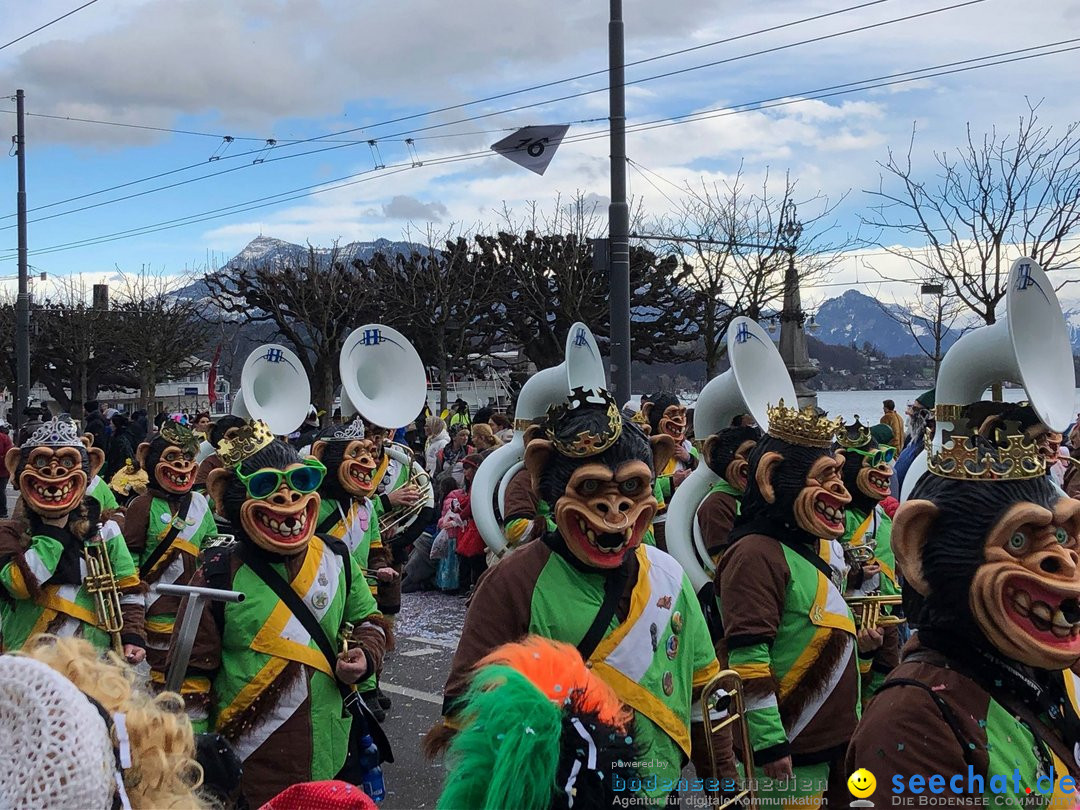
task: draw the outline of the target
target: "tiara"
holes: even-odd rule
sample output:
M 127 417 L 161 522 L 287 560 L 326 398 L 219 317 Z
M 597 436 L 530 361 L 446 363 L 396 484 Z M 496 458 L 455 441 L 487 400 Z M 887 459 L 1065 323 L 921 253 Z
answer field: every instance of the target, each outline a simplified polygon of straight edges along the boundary
M 55 417 L 38 428 L 22 446 L 27 447 L 37 447 L 41 446 L 54 447 L 85 447 L 78 432 L 78 427 L 72 420 Z
M 1003 428 L 996 429 L 994 437 L 982 439 L 971 432 L 962 408 L 957 407 L 948 414 L 948 420 L 955 425 L 956 430 L 944 432 L 942 449 L 935 451 L 933 447 L 934 431 L 927 427 L 925 438 L 928 472 L 942 478 L 972 481 L 1022 480 L 1042 477 L 1046 472 L 1046 461 L 1035 441 L 1026 438 L 1016 423 L 1006 422 Z
M 217 453 L 225 467 L 236 467 L 262 449 L 270 445 L 274 440 L 274 435 L 263 420 L 255 420 L 240 427 L 235 436 L 220 441 Z
M 869 428 L 861 423 L 860 418 L 856 413 L 854 422 L 850 424 L 842 424 L 836 435 L 837 444 L 844 449 L 860 449 L 868 446 L 874 441 Z
M 194 434 L 187 426 L 175 421 L 167 420 L 161 424 L 159 432 L 160 437 L 170 444 L 180 448 L 188 453 L 197 454 L 199 447 L 199 441 Z
M 357 415 L 348 425 L 338 428 L 324 438 L 323 441 L 346 442 L 365 439 L 365 428 L 362 416 Z
M 841 431 L 843 421 L 839 418 L 831 420 L 820 414 L 811 406 L 801 409 L 785 407 L 783 399 L 777 405 L 767 407 L 768 423 L 768 434 L 789 443 L 802 446 L 826 449 L 831 447 L 833 441 Z
M 591 390 L 578 387 L 573 390 L 565 403 L 553 406 L 548 410 L 547 436 L 561 455 L 576 458 L 591 457 L 604 452 L 617 442 L 622 432 L 622 418 L 621 413 L 612 395 L 604 389 Z M 607 427 L 598 433 L 588 430 L 579 432 L 570 440 L 560 438 L 557 434 L 558 423 L 564 419 L 574 415 L 584 409 L 605 410 L 607 418 Z

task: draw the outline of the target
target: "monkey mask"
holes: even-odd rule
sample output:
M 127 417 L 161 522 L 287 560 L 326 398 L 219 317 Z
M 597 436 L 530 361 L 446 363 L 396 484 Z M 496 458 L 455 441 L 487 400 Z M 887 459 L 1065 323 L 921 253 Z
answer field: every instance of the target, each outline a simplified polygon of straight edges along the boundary
M 725 480 L 729 485 L 740 493 L 745 491 L 748 481 L 750 455 L 763 435 L 758 427 L 728 427 L 707 438 L 704 447 L 704 459 L 710 470 Z
M 844 454 L 843 479 L 855 506 L 866 512 L 870 511 L 876 504 L 891 494 L 890 485 L 893 473 L 891 465 L 896 455 L 893 448 L 880 446 L 867 427 L 861 424 L 856 415 L 856 422 L 843 427 L 837 438 L 837 449 Z
M 983 648 L 993 648 L 1007 658 L 1035 668 L 1059 670 L 1074 665 L 1080 655 L 1080 502 L 1060 495 L 1043 473 L 1045 462 L 1036 443 L 1026 438 L 1020 429 L 991 437 L 969 433 L 963 419 L 950 420 L 958 427 L 944 447 L 928 459 L 928 469 L 894 517 L 892 544 L 908 583 L 923 599 L 918 626 L 961 634 Z
M 364 421 L 358 416 L 347 426 L 327 428 L 312 445 L 311 454 L 322 462 L 328 472 L 321 489 L 326 496 L 339 501 L 358 500 L 372 496 L 381 478 L 380 468 L 385 469 L 377 460 L 382 457 L 381 440 L 376 444 L 376 437 L 367 432 Z
M 5 466 L 14 488 L 20 492 L 28 510 L 46 518 L 61 518 L 75 510 L 83 500 L 88 483 L 100 470 L 104 463 L 104 452 L 99 448 L 88 447 L 79 435 L 75 423 L 58 417 L 44 424 L 22 445 L 7 452 L 4 459 Z
M 566 403 L 549 410 L 545 437 L 531 440 L 525 450 L 525 462 L 538 497 L 551 506 L 558 531 L 571 554 L 584 565 L 599 569 L 615 569 L 639 545 L 659 506 L 651 490 L 654 473 L 665 466 L 674 452 L 674 443 L 670 436 L 658 436 L 650 440 L 632 421 L 623 418 L 611 395 L 604 390 L 593 391 L 577 388 Z
M 189 428 L 171 420 L 162 424 L 159 435 L 150 442 L 142 442 L 136 450 L 136 457 L 139 467 L 147 472 L 156 487 L 168 495 L 185 495 L 194 483 L 197 464 L 195 460 L 200 441 Z
M 648 421 L 650 428 L 650 435 L 669 435 L 677 444 L 684 441 L 687 427 L 687 409 L 681 404 L 677 398 L 669 394 L 660 394 L 652 401 L 645 403 L 642 407 L 641 413 Z
M 840 424 L 838 420 L 829 420 L 810 409 L 799 410 L 785 408 L 782 399 L 778 407 L 769 409 L 769 429 L 749 457 L 748 481 L 742 503 L 742 512 L 736 524 L 735 537 L 755 531 L 772 536 L 781 533 L 802 537 L 808 543 L 821 538 L 839 538 L 845 533 L 845 509 L 852 499 L 841 477 L 845 456 L 831 451 L 831 444 Z
M 264 422 L 256 421 L 242 427 L 234 438 L 222 440 L 218 453 L 225 466 L 209 473 L 207 488 L 219 513 L 228 519 L 242 542 L 249 542 L 271 553 L 290 556 L 303 552 L 316 528 L 320 502 L 318 490 L 327 470 L 317 458 L 300 459 L 295 449 L 274 437 Z

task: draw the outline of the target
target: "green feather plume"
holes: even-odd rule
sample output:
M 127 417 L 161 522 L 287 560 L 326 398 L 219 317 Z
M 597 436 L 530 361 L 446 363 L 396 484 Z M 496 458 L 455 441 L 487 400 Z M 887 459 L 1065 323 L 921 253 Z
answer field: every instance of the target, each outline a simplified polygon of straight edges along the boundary
M 476 674 L 468 691 L 460 715 L 466 723 L 451 742 L 447 756 L 447 779 L 436 810 L 543 810 L 551 805 L 560 753 L 561 714 L 558 708 L 521 673 L 507 666 L 491 665 Z

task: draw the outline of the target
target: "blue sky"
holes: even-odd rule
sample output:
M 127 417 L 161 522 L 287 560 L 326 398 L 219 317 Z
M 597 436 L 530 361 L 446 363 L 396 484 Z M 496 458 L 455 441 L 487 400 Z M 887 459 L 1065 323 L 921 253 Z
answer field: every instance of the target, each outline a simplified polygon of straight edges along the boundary
M 203 137 L 31 117 L 28 122 L 28 196 L 31 209 L 188 166 L 170 176 L 30 212 L 30 263 L 52 275 L 136 270 L 144 264 L 171 275 L 220 264 L 261 233 L 297 242 L 400 238 L 408 225 L 493 224 L 504 203 L 521 212 L 529 199 L 544 203 L 579 190 L 607 199 L 608 164 L 606 139 L 564 144 L 543 178 L 494 156 L 436 165 L 439 159 L 482 151 L 518 125 L 583 121 L 606 116 L 607 92 L 417 132 L 413 130 L 606 86 L 603 75 L 391 125 L 372 125 L 606 67 L 606 3 L 400 0 L 103 0 L 0 53 L 0 88 L 25 88 L 29 112 L 209 133 Z M 632 169 L 630 190 L 650 216 L 667 213 L 681 183 L 728 178 L 742 164 L 749 180 L 790 171 L 802 196 L 849 194 L 835 214 L 839 231 L 855 233 L 889 147 L 903 151 L 916 125 L 916 163 L 930 175 L 933 149 L 950 149 L 964 137 L 965 128 L 1013 127 L 1027 100 L 1039 101 L 1042 122 L 1061 127 L 1075 117 L 1080 50 L 951 76 L 628 134 L 628 155 L 651 172 L 656 188 Z M 818 88 L 1080 37 L 1080 3 L 1069 0 L 984 0 L 963 7 L 631 86 L 627 90 L 629 124 L 775 97 L 798 97 Z M 628 60 L 642 59 L 859 4 L 856 0 L 727 0 L 625 0 Z M 860 9 L 629 68 L 632 80 L 953 5 L 949 0 L 886 0 Z M 136 229 L 350 176 L 363 182 L 310 197 L 100 244 L 34 255 L 32 251 Z M 75 0 L 0 0 L 5 33 L 15 37 L 79 5 Z M 15 158 L 0 163 L 0 274 L 13 275 L 15 168 Z M 82 211 L 71 210 L 188 179 L 194 182 Z M 404 139 L 412 136 L 422 168 L 390 171 L 413 160 Z M 602 121 L 572 125 L 569 138 L 605 127 Z M 253 153 L 268 137 L 279 141 L 258 165 Z M 361 131 L 305 144 L 285 144 L 358 127 Z M 836 277 L 841 282 L 855 281 L 858 263 L 851 262 Z M 373 173 L 372 137 L 388 170 Z M 0 120 L 14 133 L 14 116 L 0 112 Z M 221 153 L 225 133 L 239 139 Z

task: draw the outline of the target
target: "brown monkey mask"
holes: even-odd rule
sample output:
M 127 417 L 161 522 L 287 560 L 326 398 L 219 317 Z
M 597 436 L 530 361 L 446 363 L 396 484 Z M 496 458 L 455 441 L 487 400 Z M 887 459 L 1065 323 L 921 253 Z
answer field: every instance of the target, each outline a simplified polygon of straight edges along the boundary
M 641 542 L 659 507 L 651 489 L 655 471 L 668 462 L 674 451 L 674 441 L 668 436 L 653 437 L 652 444 L 636 424 L 622 417 L 613 402 L 602 402 L 607 393 L 581 392 L 574 405 L 549 414 L 547 437 L 530 440 L 525 450 L 525 463 L 539 498 L 551 506 L 556 526 L 570 553 L 585 565 L 599 569 L 615 569 Z
M 387 460 L 382 451 L 384 435 L 371 431 L 359 416 L 346 426 L 332 426 L 323 431 L 312 446 L 311 454 L 323 463 L 328 471 L 322 490 L 326 496 L 338 500 L 365 499 L 374 493 L 385 468 L 380 462 Z
M 681 443 L 685 438 L 687 426 L 687 409 L 673 396 L 664 394 L 657 397 L 655 401 L 646 403 L 642 408 L 642 413 L 649 423 L 651 430 L 651 435 L 668 435 L 677 443 Z
M 197 465 L 195 460 L 201 439 L 187 427 L 173 421 L 166 421 L 161 426 L 159 435 L 150 442 L 141 443 L 136 450 L 136 459 L 140 468 L 147 471 L 158 488 L 170 495 L 183 495 L 193 487 Z
M 749 476 L 749 458 L 761 437 L 761 431 L 755 427 L 740 427 L 726 428 L 706 439 L 703 454 L 705 462 L 713 472 L 721 477 L 734 489 L 741 493 L 746 490 Z
M 5 466 L 14 488 L 20 492 L 29 510 L 47 518 L 61 518 L 76 509 L 82 501 L 89 481 L 99 472 L 104 463 L 104 454 L 100 448 L 87 448 L 79 435 L 73 422 L 55 419 L 42 425 L 21 447 L 9 449 L 4 459 Z
M 832 454 L 824 450 L 816 451 L 817 458 L 810 463 L 808 468 L 805 460 L 785 456 L 775 450 L 767 450 L 756 458 L 756 464 L 752 468 L 756 488 L 767 504 L 782 505 L 784 501 L 790 502 L 791 515 L 798 527 L 813 537 L 836 539 L 845 533 L 845 508 L 851 499 L 840 475 L 845 460 L 842 454 Z M 758 446 L 759 450 L 772 443 L 764 442 Z M 792 447 L 793 451 L 815 452 Z M 798 485 L 797 493 L 790 492 Z

